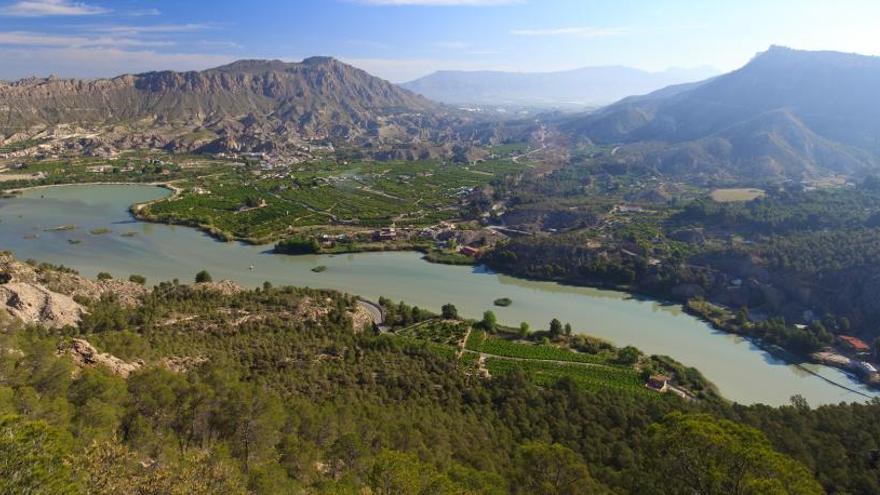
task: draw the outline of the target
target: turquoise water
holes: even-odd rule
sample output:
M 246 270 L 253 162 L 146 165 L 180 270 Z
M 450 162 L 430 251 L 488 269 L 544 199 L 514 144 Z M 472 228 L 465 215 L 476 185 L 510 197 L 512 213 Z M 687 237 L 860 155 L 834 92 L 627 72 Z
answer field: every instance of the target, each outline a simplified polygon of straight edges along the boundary
M 226 278 L 254 287 L 266 282 L 335 289 L 375 299 L 381 296 L 436 310 L 447 301 L 455 304 L 464 316 L 479 318 L 486 309 L 493 309 L 502 323 L 516 325 L 525 320 L 534 328 L 545 328 L 553 317 L 572 324 L 576 331 L 598 336 L 619 345 L 634 345 L 648 353 L 669 355 L 688 365 L 697 367 L 718 386 L 724 396 L 741 403 L 784 404 L 795 394 L 803 395 L 811 405 L 867 399 L 862 395 L 845 390 L 794 366 L 783 363 L 742 338 L 719 332 L 681 311 L 681 307 L 637 298 L 621 292 L 558 285 L 554 283 L 527 281 L 493 273 L 483 268 L 440 265 L 424 262 L 417 252 L 368 253 L 330 256 L 282 256 L 269 253 L 270 247 L 218 242 L 191 228 L 136 222 L 127 211 L 131 204 L 161 197 L 169 192 L 164 189 L 150 186 L 86 185 L 32 189 L 15 198 L 0 200 L 0 248 L 13 251 L 20 259 L 30 258 L 70 266 L 91 277 L 104 270 L 120 278 L 137 272 L 152 282 L 175 279 L 190 280 L 196 272 L 206 268 L 216 279 Z M 831 380 L 870 395 L 877 395 L 834 368 L 809 364 L 809 369 Z M 507 296 L 514 301 L 510 307 L 494 307 L 493 300 Z M 111 233 L 92 236 L 90 229 L 109 228 Z M 76 225 L 74 230 L 46 231 L 61 225 Z M 310 269 L 323 264 L 329 268 L 318 274 Z M 81 240 L 78 244 L 69 244 L 68 239 Z

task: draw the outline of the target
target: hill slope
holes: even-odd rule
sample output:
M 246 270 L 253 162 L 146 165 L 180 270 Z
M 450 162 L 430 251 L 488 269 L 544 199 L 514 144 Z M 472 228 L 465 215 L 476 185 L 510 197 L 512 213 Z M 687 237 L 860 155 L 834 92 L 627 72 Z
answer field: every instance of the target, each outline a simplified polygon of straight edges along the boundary
M 148 134 L 150 141 L 177 149 L 209 148 L 218 150 L 271 149 L 317 140 L 326 140 L 334 143 L 409 144 L 450 138 L 450 125 L 459 118 L 448 113 L 442 106 L 353 67 L 326 57 L 313 57 L 296 64 L 274 61 L 246 60 L 199 72 L 155 72 L 95 80 L 28 79 L 0 85 L 0 133 L 6 137 L 50 131 L 97 131 L 113 140 L 132 140 L 137 133 Z
M 642 143 L 622 148 L 621 158 L 655 165 L 663 172 L 708 174 L 712 176 L 767 179 L 800 178 L 830 173 L 855 173 L 877 166 L 880 147 L 880 99 L 875 96 L 880 83 L 880 58 L 830 52 L 807 52 L 772 46 L 741 69 L 698 84 L 669 88 L 644 97 L 625 99 L 594 114 L 573 118 L 562 126 L 565 131 L 598 143 Z M 634 149 L 639 153 L 635 156 L 626 153 Z
M 646 93 L 673 84 L 703 79 L 715 74 L 711 68 L 685 69 L 672 69 L 662 72 L 653 73 L 626 67 L 609 66 L 605 67 L 589 67 L 568 71 L 537 73 L 520 73 L 493 71 L 440 71 L 401 85 L 412 91 L 438 101 L 451 104 L 476 104 L 560 107 L 579 107 L 604 105 L 630 95 Z

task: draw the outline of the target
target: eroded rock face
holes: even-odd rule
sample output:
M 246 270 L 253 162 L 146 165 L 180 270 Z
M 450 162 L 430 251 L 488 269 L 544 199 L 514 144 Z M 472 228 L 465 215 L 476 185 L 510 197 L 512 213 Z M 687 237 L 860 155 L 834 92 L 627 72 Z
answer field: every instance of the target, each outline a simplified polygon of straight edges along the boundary
M 143 362 L 127 362 L 115 356 L 97 351 L 89 342 L 81 339 L 72 339 L 69 343 L 64 345 L 59 351 L 70 356 L 78 366 L 83 367 L 103 366 L 109 369 L 113 373 L 121 377 L 126 378 L 133 372 L 143 366 Z
M 84 308 L 69 296 L 51 291 L 37 284 L 26 282 L 13 282 L 0 285 L 0 302 L 11 315 L 26 323 L 43 325 L 52 328 L 77 325 L 85 312 Z

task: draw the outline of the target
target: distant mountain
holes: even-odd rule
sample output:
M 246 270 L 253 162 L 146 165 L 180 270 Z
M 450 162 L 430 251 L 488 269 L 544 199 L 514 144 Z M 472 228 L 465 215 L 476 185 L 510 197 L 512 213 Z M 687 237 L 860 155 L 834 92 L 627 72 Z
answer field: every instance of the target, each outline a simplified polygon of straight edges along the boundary
M 624 99 L 595 113 L 572 118 L 561 126 L 562 131 L 599 143 L 623 145 L 615 155 L 617 159 L 656 167 L 662 173 L 699 175 L 711 178 L 754 179 L 799 179 L 832 173 L 851 173 L 864 172 L 880 165 L 880 58 L 833 52 L 809 52 L 774 46 L 757 56 L 741 69 L 700 83 L 667 88 L 649 95 Z
M 481 71 L 441 71 L 401 85 L 405 88 L 434 100 L 452 104 L 505 105 L 538 106 L 560 108 L 578 108 L 602 106 L 631 95 L 647 93 L 669 85 L 705 79 L 718 73 L 712 68 L 676 69 L 653 73 L 621 66 L 589 67 L 568 71 L 537 73 L 524 73 Z
M 453 113 L 441 105 L 331 58 L 314 56 L 299 63 L 259 60 L 245 60 L 199 72 L 154 72 L 97 80 L 27 79 L 11 83 L 0 83 L 0 139 L 19 137 L 23 134 L 94 131 L 112 141 L 144 141 L 178 150 L 266 150 L 323 140 L 335 144 L 353 144 L 374 146 L 436 143 L 441 146 L 454 139 L 453 125 L 460 124 L 461 115 Z

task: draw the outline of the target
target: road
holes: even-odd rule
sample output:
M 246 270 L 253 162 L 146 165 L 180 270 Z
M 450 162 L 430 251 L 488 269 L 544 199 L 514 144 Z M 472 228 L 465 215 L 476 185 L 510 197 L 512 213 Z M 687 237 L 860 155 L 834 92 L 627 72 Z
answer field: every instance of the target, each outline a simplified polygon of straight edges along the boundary
M 373 322 L 382 332 L 389 330 L 389 326 L 385 325 L 384 313 L 382 309 L 378 304 L 362 299 L 358 299 L 357 304 L 361 307 L 367 310 L 371 314 Z

